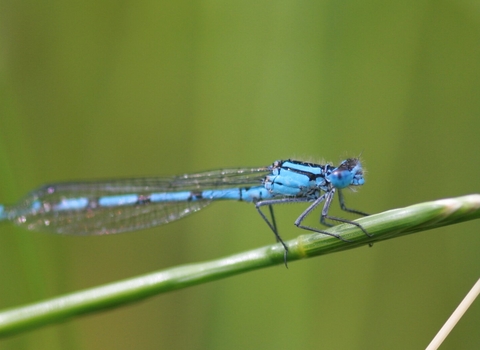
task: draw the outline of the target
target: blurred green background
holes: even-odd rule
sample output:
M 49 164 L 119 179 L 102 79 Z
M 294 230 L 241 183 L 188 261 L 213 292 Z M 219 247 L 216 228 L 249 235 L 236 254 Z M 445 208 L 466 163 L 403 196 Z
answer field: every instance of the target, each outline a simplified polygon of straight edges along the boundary
M 56 181 L 185 173 L 224 167 L 260 166 L 291 157 L 335 162 L 361 153 L 368 171 L 366 185 L 357 192 L 345 194 L 348 206 L 373 213 L 425 201 L 479 192 L 480 166 L 480 4 L 474 1 L 411 1 L 386 3 L 374 1 L 283 1 L 279 2 L 237 1 L 85 1 L 81 2 L 41 1 L 0 2 L 0 203 L 12 203 L 41 184 Z M 480 222 L 469 222 L 341 253 L 280 266 L 162 295 L 118 309 L 84 317 L 1 340 L 1 349 L 308 349 L 424 349 L 479 276 Z M 0 310 L 181 264 L 213 259 L 274 242 L 273 236 L 251 205 L 226 201 L 171 225 L 115 236 L 93 237 L 64 237 L 25 231 L 4 223 L 0 227 Z M 480 302 L 475 302 L 441 349 L 477 349 L 480 342 Z M 291 224 L 304 207 L 291 205 L 276 210 L 281 232 L 286 240 L 302 233 Z

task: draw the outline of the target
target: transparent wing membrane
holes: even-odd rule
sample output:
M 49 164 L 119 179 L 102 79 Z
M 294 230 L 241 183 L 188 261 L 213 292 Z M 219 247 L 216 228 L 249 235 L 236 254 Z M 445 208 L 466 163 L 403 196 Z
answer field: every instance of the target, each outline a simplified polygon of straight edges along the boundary
M 44 186 L 28 195 L 19 203 L 15 206 L 4 208 L 4 216 L 18 225 L 31 230 L 38 230 L 64 234 L 85 235 L 111 234 L 141 229 L 164 224 L 181 218 L 199 210 L 211 203 L 210 198 L 202 199 L 166 202 L 152 202 L 148 200 L 152 194 L 188 191 L 197 192 L 210 189 L 220 189 L 238 186 L 259 186 L 269 170 L 265 168 L 235 169 L 220 170 L 201 173 L 159 178 L 143 178 L 85 182 L 60 183 Z M 113 198 L 119 198 L 115 205 L 107 206 L 100 205 L 102 198 Z M 127 199 L 132 195 L 137 199 L 134 203 L 120 200 L 123 196 Z

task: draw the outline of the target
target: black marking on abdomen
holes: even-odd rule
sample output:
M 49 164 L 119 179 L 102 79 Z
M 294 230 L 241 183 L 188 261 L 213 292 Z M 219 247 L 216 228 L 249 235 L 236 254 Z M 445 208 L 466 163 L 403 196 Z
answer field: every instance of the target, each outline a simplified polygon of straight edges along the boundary
M 189 198 L 188 197 L 188 201 L 195 200 L 199 200 L 203 199 L 203 197 L 202 192 L 194 192 L 192 191 Z
M 151 199 L 149 195 L 140 195 L 135 205 L 143 205 L 147 204 L 151 202 Z

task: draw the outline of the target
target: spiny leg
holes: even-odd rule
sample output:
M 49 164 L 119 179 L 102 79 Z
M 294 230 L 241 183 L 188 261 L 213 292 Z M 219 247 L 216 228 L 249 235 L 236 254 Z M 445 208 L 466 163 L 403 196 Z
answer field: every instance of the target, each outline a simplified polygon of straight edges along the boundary
M 368 216 L 371 215 L 364 212 L 360 211 L 359 211 L 355 209 L 347 208 L 345 204 L 344 198 L 342 190 L 339 189 L 338 192 L 339 203 L 342 210 L 348 212 L 364 216 Z
M 271 219 L 271 221 L 273 228 L 274 232 L 276 232 L 275 237 L 276 235 L 276 241 L 278 242 L 282 242 L 282 241 L 278 233 L 278 231 L 274 214 L 273 207 L 272 205 L 268 205 L 269 210 Z
M 324 220 L 327 219 L 333 221 L 350 224 L 355 226 L 362 230 L 365 235 L 369 237 L 373 236 L 367 232 L 360 224 L 349 220 L 338 217 L 330 216 L 328 215 L 328 211 L 335 193 L 335 189 L 330 190 L 332 191 L 325 193 L 328 194 L 322 212 L 321 216 L 320 221 L 323 225 L 331 227 L 332 225 Z M 361 215 L 367 216 L 368 214 L 355 210 L 347 208 L 345 206 L 342 192 L 339 189 L 339 198 L 341 209 L 348 212 L 355 213 Z
M 327 192 L 314 201 L 297 219 L 294 224 L 299 228 L 311 231 L 328 235 L 336 238 L 346 242 L 352 242 L 344 238 L 339 235 L 331 233 L 311 227 L 307 226 L 301 224 L 308 215 L 321 203 L 325 200 L 326 202 L 324 208 L 327 206 L 327 202 L 330 203 L 333 197 L 334 191 L 329 191 L 331 192 Z
M 273 210 L 273 204 L 303 202 L 310 201 L 306 198 L 282 198 L 280 199 L 276 199 L 266 200 L 260 201 L 255 204 L 257 211 L 273 232 L 276 238 L 276 241 L 281 243 L 284 248 L 284 262 L 286 267 L 288 267 L 287 264 L 288 247 L 287 246 L 280 236 L 277 229 L 275 218 Z M 270 222 L 266 216 L 261 210 L 261 206 L 268 206 L 270 213 L 272 222 Z

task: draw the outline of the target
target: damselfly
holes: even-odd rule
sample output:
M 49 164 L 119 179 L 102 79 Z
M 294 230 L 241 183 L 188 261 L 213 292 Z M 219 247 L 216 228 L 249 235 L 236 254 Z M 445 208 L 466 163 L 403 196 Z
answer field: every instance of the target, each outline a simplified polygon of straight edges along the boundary
M 302 225 L 303 221 L 319 204 L 324 203 L 319 222 L 327 226 L 333 226 L 327 220 L 355 225 L 368 235 L 360 224 L 341 218 L 327 215 L 336 191 L 342 210 L 360 215 L 368 215 L 363 212 L 346 208 L 341 190 L 351 186 L 359 186 L 364 184 L 363 170 L 359 158 L 349 158 L 336 167 L 329 164 L 317 164 L 293 160 L 275 161 L 271 166 L 250 168 L 227 169 L 168 177 L 107 180 L 103 181 L 60 183 L 43 186 L 32 192 L 17 204 L 12 206 L 0 205 L 0 220 L 8 220 L 28 229 L 75 235 L 103 235 L 136 230 L 168 223 L 198 211 L 212 202 L 220 200 L 234 200 L 254 203 L 260 215 L 274 233 L 276 238 L 284 247 L 286 256 L 288 249 L 278 232 L 273 209 L 276 204 L 308 202 L 309 206 L 298 217 L 294 223 L 299 228 L 333 236 L 345 241 L 342 237 L 313 227 Z M 265 205 L 268 209 L 270 218 L 261 210 Z

